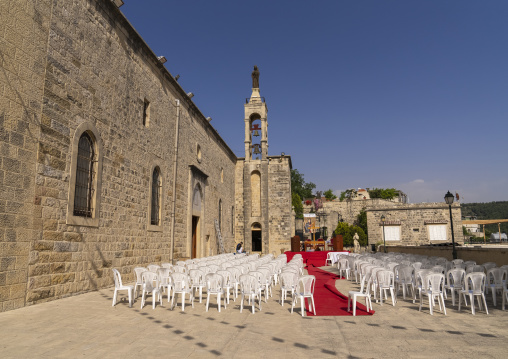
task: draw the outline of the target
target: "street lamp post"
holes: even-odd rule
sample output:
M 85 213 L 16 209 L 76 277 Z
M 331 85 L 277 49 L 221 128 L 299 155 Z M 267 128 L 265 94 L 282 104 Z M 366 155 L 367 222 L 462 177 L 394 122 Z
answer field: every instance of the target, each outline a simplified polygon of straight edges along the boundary
M 384 253 L 386 253 L 386 249 L 385 232 L 385 216 L 383 215 L 381 216 L 381 220 L 383 227 L 383 237 L 384 249 Z
M 452 255 L 453 259 L 457 259 L 457 255 L 454 238 L 453 222 L 452 215 L 452 210 L 451 206 L 454 200 L 454 195 L 449 192 L 451 191 L 448 191 L 444 197 L 445 201 L 449 206 L 450 220 L 451 227 L 452 243 Z

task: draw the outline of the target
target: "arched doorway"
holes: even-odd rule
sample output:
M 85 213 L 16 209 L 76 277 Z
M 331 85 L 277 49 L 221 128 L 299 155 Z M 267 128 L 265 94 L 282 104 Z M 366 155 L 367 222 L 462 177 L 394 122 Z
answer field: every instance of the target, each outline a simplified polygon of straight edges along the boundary
M 192 239 L 191 254 L 191 258 L 197 258 L 201 250 L 201 246 L 200 223 L 200 219 L 202 203 L 202 195 L 201 188 L 200 184 L 197 184 L 194 189 L 192 205 Z
M 253 223 L 251 227 L 252 238 L 251 247 L 252 252 L 261 252 L 262 250 L 262 229 L 260 224 L 258 223 Z

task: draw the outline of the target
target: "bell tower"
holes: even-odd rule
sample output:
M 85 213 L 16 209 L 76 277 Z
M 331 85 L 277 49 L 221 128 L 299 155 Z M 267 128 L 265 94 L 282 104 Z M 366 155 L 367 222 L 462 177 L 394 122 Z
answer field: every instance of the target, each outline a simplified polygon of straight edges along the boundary
M 259 81 L 259 70 L 255 65 L 252 74 L 252 93 L 250 98 L 247 98 L 244 106 L 245 112 L 244 123 L 245 121 L 245 161 L 258 160 L 267 160 L 268 153 L 267 118 L 267 107 L 264 98 L 260 96 Z
M 237 165 L 235 193 L 236 203 L 236 222 L 235 241 L 244 243 L 244 248 L 247 252 L 263 254 L 277 253 L 290 249 L 290 238 L 292 234 L 292 225 L 293 221 L 291 201 L 291 188 L 290 184 L 291 158 L 283 153 L 274 157 L 268 155 L 267 107 L 264 98 L 260 96 L 259 81 L 259 70 L 255 65 L 252 74 L 252 93 L 244 105 L 245 143 L 245 158 L 238 158 Z

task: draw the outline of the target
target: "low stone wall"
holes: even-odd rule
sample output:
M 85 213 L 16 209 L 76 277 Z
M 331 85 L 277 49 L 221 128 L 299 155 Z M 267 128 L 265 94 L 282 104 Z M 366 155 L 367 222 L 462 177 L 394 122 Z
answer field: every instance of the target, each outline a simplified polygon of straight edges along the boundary
M 508 264 L 508 246 L 507 248 L 463 247 L 456 247 L 457 253 L 457 258 L 466 261 L 471 260 L 476 261 L 477 264 L 482 264 L 488 262 L 495 262 L 498 267 Z M 387 252 L 395 252 L 431 256 L 443 257 L 452 260 L 452 247 L 415 246 L 387 246 Z M 383 246 L 379 246 L 379 251 L 383 251 Z

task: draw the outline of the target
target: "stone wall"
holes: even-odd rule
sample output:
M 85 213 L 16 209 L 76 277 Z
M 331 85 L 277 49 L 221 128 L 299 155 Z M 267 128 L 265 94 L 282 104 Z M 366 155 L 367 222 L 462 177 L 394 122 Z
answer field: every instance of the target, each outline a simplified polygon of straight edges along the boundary
M 40 199 L 35 196 L 35 172 L 45 77 L 46 58 L 49 36 L 52 1 L 24 1 L 14 2 L 0 1 L 0 231 L 0 312 L 25 306 L 28 266 L 34 259 L 30 257 L 30 250 L 35 240 L 41 237 L 41 214 Z
M 328 233 L 330 237 L 337 224 L 340 216 L 346 223 L 353 224 L 361 210 L 365 210 L 367 214 L 369 244 L 375 244 L 383 240 L 382 228 L 380 218 L 383 214 L 386 218 L 386 227 L 395 225 L 400 227 L 400 241 L 396 244 L 418 245 L 431 243 L 428 231 L 429 225 L 442 224 L 447 224 L 447 242 L 451 242 L 451 230 L 449 224 L 449 207 L 444 203 L 431 203 L 407 204 L 380 199 L 371 199 L 339 202 L 339 200 L 329 201 L 322 199 L 323 208 L 319 210 L 327 214 L 327 218 L 316 224 L 328 227 Z M 460 203 L 454 203 L 452 207 L 455 241 L 463 243 Z M 309 213 L 314 205 L 304 205 L 304 212 Z M 395 245 L 395 243 L 387 243 L 387 245 Z
M 113 285 L 111 267 L 119 268 L 125 281 L 133 280 L 133 267 L 172 260 L 192 256 L 192 194 L 197 185 L 201 186 L 202 202 L 197 256 L 216 254 L 218 249 L 213 220 L 219 218 L 219 200 L 222 205 L 221 225 L 226 251 L 234 247 L 233 222 L 236 157 L 112 2 L 107 0 L 88 1 L 57 0 L 41 1 L 1 2 L 0 7 L 1 90 L 0 137 L 2 152 L 0 179 L 0 236 L 2 240 L 0 253 L 0 301 L 2 311 Z M 76 151 L 76 141 L 84 129 L 94 134 L 98 151 L 97 198 L 94 218 L 89 222 L 73 216 L 69 204 L 75 193 L 71 184 L 75 168 L 72 164 Z M 154 167 L 159 166 L 162 178 L 161 222 L 159 226 L 150 225 L 151 178 Z M 143 107 L 146 99 L 150 103 L 149 122 L 143 126 Z
M 395 203 L 392 205 L 381 206 L 367 209 L 367 221 L 369 233 L 368 238 L 370 244 L 375 244 L 383 241 L 383 227 L 381 224 L 381 216 L 385 215 L 385 226 L 396 226 L 400 228 L 400 241 L 394 242 L 387 242 L 386 245 L 419 245 L 435 243 L 451 243 L 451 233 L 449 207 L 444 203 L 436 203 L 402 204 Z M 463 243 L 461 215 L 461 209 L 459 204 L 453 204 L 452 209 L 455 242 Z M 429 234 L 429 227 L 435 225 L 446 225 L 446 241 L 431 241 Z
M 291 179 L 290 174 L 291 168 L 289 155 L 282 158 L 278 156 L 269 157 L 268 202 L 270 246 L 269 253 L 274 253 L 275 256 L 281 254 L 281 250 L 286 251 L 291 249 L 290 238 L 294 232 L 291 232 L 292 226 L 292 221 L 294 217 L 291 210 Z

